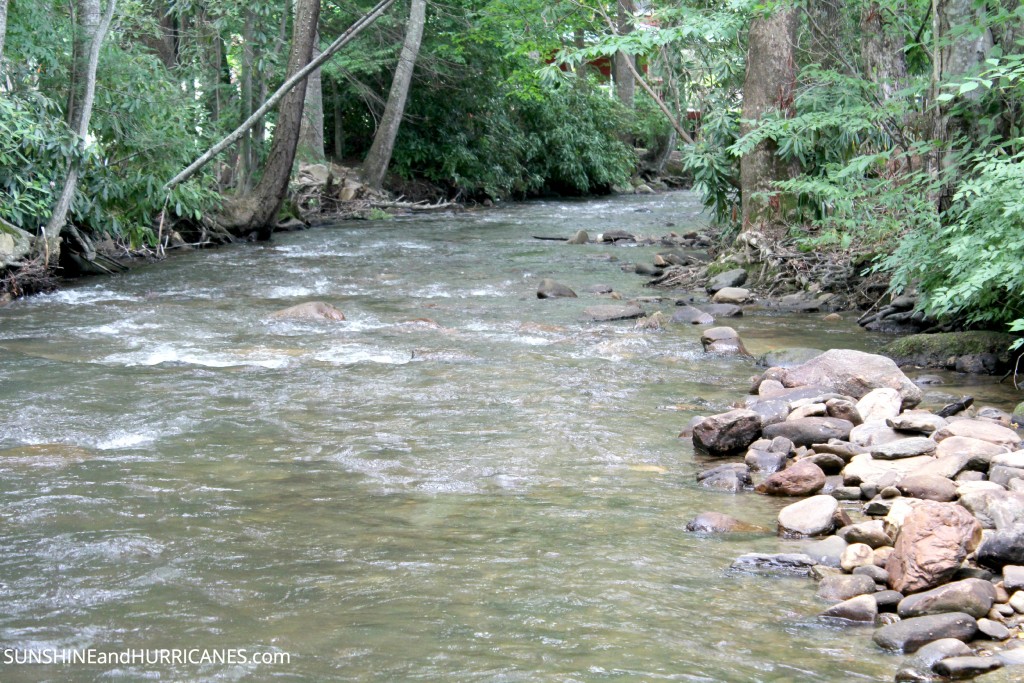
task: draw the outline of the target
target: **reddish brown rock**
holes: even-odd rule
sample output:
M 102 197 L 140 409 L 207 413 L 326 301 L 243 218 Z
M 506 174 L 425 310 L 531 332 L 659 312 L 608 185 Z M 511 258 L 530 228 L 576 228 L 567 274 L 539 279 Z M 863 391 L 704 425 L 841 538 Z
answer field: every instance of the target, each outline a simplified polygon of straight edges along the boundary
M 822 469 L 812 462 L 801 460 L 782 470 L 771 475 L 754 489 L 759 493 L 780 496 L 806 496 L 814 494 L 823 488 L 826 482 L 826 477 Z
M 890 587 L 906 595 L 930 589 L 948 581 L 960 566 L 967 554 L 975 549 L 981 541 L 982 528 L 970 513 L 957 504 L 922 501 L 907 514 L 896 540 L 894 549 L 886 564 Z

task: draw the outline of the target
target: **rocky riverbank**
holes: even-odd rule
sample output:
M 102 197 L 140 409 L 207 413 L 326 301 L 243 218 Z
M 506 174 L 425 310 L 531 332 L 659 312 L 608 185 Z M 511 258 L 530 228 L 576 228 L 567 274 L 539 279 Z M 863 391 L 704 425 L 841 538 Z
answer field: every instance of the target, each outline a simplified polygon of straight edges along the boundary
M 1024 449 L 1008 413 L 993 409 L 968 410 L 960 403 L 936 412 L 917 409 L 923 393 L 889 358 L 856 351 L 831 350 L 793 367 L 771 367 L 755 379 L 750 393 L 734 411 L 694 419 L 691 433 L 695 449 L 724 462 L 698 475 L 701 487 L 736 493 L 752 490 L 758 494 L 802 498 L 778 512 L 777 534 L 807 540 L 802 553 L 742 555 L 731 565 L 738 571 L 802 573 L 817 581 L 823 609 L 819 617 L 834 624 L 874 624 L 873 642 L 884 650 L 905 655 L 896 675 L 897 680 L 967 679 L 1003 667 L 1017 667 L 1024 677 Z M 712 533 L 749 529 L 749 525 L 715 512 L 691 520 L 690 531 Z

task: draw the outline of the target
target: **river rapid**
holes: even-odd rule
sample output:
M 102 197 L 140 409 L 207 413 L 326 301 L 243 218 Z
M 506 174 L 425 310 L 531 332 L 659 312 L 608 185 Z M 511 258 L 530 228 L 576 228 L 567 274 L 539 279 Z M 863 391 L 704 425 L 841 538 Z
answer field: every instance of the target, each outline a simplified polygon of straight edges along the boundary
M 57 293 L 17 301 L 0 311 L 0 681 L 182 680 L 195 681 L 591 681 L 614 680 L 753 681 L 891 680 L 900 659 L 877 651 L 864 627 L 841 629 L 814 619 L 822 609 L 811 580 L 734 573 L 728 564 L 745 551 L 796 551 L 802 544 L 762 532 L 707 538 L 686 533 L 684 524 L 702 510 L 722 511 L 771 530 L 784 500 L 703 491 L 694 476 L 706 463 L 679 434 L 693 416 L 723 411 L 744 393 L 756 369 L 749 360 L 704 356 L 697 327 L 669 325 L 662 331 L 637 331 L 631 323 L 588 323 L 583 308 L 608 301 L 586 289 L 604 283 L 629 298 L 661 295 L 621 265 L 651 260 L 656 247 L 572 246 L 531 237 L 619 229 L 655 236 L 702 226 L 698 197 L 675 193 L 584 202 L 536 202 L 453 216 L 358 222 L 275 236 L 274 242 L 187 254 L 116 277 L 86 280 Z M 754 354 L 788 346 L 875 350 L 886 340 L 857 330 L 852 312 L 841 321 L 755 310 L 731 323 Z M 52 648 L 113 652 L 167 649 L 235 651 L 234 662 L 14 665 L 10 654 Z M 948 375 L 925 399 L 931 405 L 971 392 L 981 402 L 1011 409 L 1014 397 L 990 381 Z M 344 310 L 346 322 L 287 321 L 270 317 L 279 309 L 309 300 L 324 300 Z M 579 299 L 537 300 L 536 287 L 550 276 L 579 291 Z M 288 663 L 239 662 L 239 650 L 287 655 Z M 673 296 L 644 308 L 672 313 Z

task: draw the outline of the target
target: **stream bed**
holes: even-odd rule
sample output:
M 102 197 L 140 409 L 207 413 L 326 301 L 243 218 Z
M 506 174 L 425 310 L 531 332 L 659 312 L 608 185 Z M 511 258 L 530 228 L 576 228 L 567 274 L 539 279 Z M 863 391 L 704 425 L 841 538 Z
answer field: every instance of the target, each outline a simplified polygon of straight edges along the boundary
M 843 629 L 819 622 L 813 581 L 732 573 L 729 563 L 741 553 L 795 551 L 802 545 L 765 532 L 706 537 L 685 532 L 687 520 L 712 509 L 770 529 L 786 500 L 703 491 L 694 476 L 706 463 L 679 434 L 693 416 L 723 411 L 744 393 L 757 370 L 749 360 L 705 356 L 695 327 L 669 324 L 661 332 L 587 320 L 583 308 L 608 301 L 587 288 L 604 283 L 628 298 L 667 295 L 644 308 L 672 315 L 672 293 L 644 288 L 644 279 L 620 267 L 635 261 L 649 262 L 658 248 L 561 244 L 531 237 L 619 229 L 654 236 L 700 228 L 703 220 L 695 194 L 671 194 L 571 202 L 534 202 L 463 214 L 343 224 L 276 236 L 273 242 L 187 254 L 116 277 L 85 280 L 57 293 L 17 301 L 0 310 L 0 653 L 9 651 L 196 649 L 278 654 L 278 661 L 18 665 L 0 658 L 0 681 L 178 680 L 199 681 L 603 681 L 890 681 L 900 659 L 877 651 L 866 627 Z M 887 339 L 858 330 L 853 312 L 830 324 L 820 315 L 753 311 L 730 323 L 754 355 L 789 346 L 877 350 Z M 926 389 L 927 406 L 972 393 L 981 403 L 1011 409 L 1016 397 L 992 381 L 940 373 L 947 383 Z M 271 313 L 311 299 L 333 303 L 346 313 L 345 322 L 280 320 Z M 549 276 L 579 291 L 579 299 L 537 300 L 536 285 Z

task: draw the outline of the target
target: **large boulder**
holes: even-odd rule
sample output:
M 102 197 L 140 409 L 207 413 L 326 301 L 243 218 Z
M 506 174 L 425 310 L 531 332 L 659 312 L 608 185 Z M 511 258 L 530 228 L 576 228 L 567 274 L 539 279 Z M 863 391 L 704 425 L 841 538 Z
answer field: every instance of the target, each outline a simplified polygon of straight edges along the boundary
M 765 438 L 785 437 L 789 439 L 797 446 L 810 446 L 816 443 L 826 443 L 831 439 L 846 440 L 854 426 L 850 421 L 829 417 L 807 417 L 770 424 L 763 429 Z
M 342 311 L 330 304 L 318 301 L 313 301 L 289 307 L 275 312 L 271 317 L 283 319 L 310 320 L 323 320 L 344 321 L 345 317 Z
M 939 441 L 935 454 L 939 458 L 949 455 L 955 455 L 964 454 L 969 456 L 969 466 L 987 469 L 990 462 L 993 457 L 1009 450 L 1007 446 L 1003 446 L 979 439 L 961 436 L 950 436 Z
M 956 504 L 922 501 L 908 512 L 897 537 L 893 551 L 886 564 L 890 587 L 905 595 L 930 589 L 948 581 L 955 573 L 967 555 L 977 547 L 981 539 L 982 527 L 964 508 Z
M 947 613 L 906 619 L 884 626 L 876 630 L 873 636 L 874 642 L 885 650 L 913 653 L 928 643 L 945 638 L 954 638 L 965 642 L 970 640 L 977 631 L 977 622 L 971 615 L 963 613 Z
M 778 513 L 778 524 L 780 533 L 787 536 L 819 536 L 830 532 L 837 527 L 838 500 L 829 495 L 816 495 L 785 507 Z
M 759 493 L 778 496 L 807 496 L 818 492 L 825 486 L 826 476 L 820 467 L 809 461 L 803 460 L 794 463 L 783 470 L 773 473 L 754 489 Z
M 903 618 L 909 618 L 951 612 L 965 612 L 976 618 L 983 617 L 988 613 L 996 599 L 996 588 L 990 581 L 976 578 L 969 578 L 959 581 L 949 583 L 927 591 L 907 596 L 898 604 L 898 614 Z
M 746 448 L 757 439 L 761 432 L 761 419 L 756 412 L 744 409 L 737 409 L 728 412 L 707 417 L 693 428 L 693 442 L 695 447 L 713 454 L 729 454 Z
M 31 252 L 34 238 L 32 234 L 6 222 L 0 221 L 0 269 L 16 264 Z
M 714 294 L 712 301 L 717 304 L 731 304 L 735 305 L 745 303 L 751 299 L 751 293 L 746 289 L 739 287 L 724 287 Z
M 827 387 L 838 393 L 860 399 L 876 388 L 888 387 L 899 391 L 904 409 L 916 406 L 922 398 L 922 392 L 896 365 L 892 360 L 882 356 L 846 349 L 833 349 L 799 366 L 781 371 L 782 382 L 785 386 L 792 387 L 812 384 Z
M 541 299 L 556 298 L 576 298 L 578 294 L 569 287 L 550 278 L 546 278 L 541 281 L 537 291 L 537 298 Z

